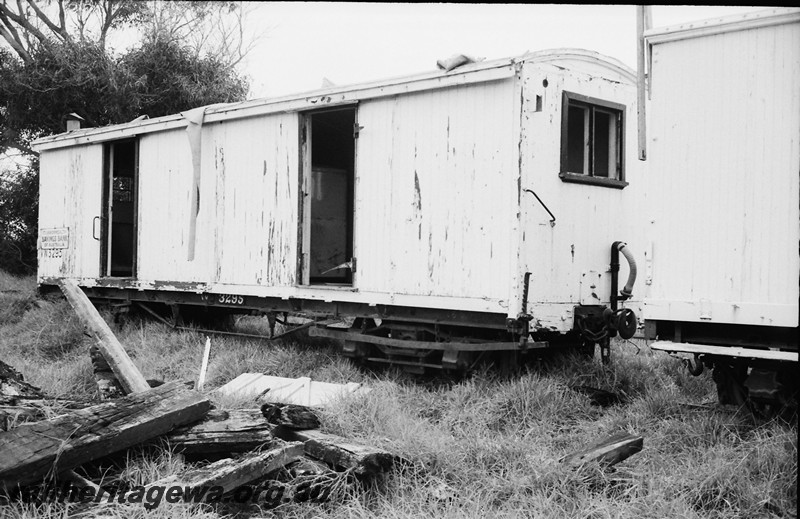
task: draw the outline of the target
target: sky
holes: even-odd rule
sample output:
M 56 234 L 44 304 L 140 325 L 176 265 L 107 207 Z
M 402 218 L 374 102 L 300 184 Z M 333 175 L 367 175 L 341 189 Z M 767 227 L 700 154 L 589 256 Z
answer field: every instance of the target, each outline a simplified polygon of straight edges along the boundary
M 336 85 L 345 85 L 436 70 L 436 60 L 460 54 L 489 59 L 519 56 L 526 52 L 557 48 L 583 48 L 613 57 L 634 68 L 636 64 L 636 9 L 635 5 L 514 4 L 315 2 L 243 2 L 248 13 L 245 33 L 256 36 L 253 48 L 241 65 L 241 72 L 251 78 L 250 98 L 273 97 L 321 88 L 324 78 Z M 700 6 L 652 6 L 653 27 L 667 26 L 765 9 L 768 7 Z M 15 157 L 0 156 L 0 167 Z
M 491 4 L 290 2 L 260 2 L 249 4 L 248 31 L 263 33 L 244 62 L 243 72 L 251 77 L 251 98 L 272 97 L 321 88 L 324 77 L 338 86 L 435 70 L 437 60 L 459 54 L 488 59 L 518 56 L 530 51 L 567 47 L 588 49 L 613 57 L 634 68 L 636 64 L 636 9 L 634 5 Z M 760 10 L 764 7 L 701 6 L 653 6 L 652 11 L 653 27 L 659 27 Z

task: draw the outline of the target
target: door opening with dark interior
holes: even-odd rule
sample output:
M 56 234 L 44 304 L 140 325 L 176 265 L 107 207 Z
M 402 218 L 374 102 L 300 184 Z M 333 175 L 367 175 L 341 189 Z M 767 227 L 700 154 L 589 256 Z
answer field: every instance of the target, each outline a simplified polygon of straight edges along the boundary
M 137 213 L 138 173 L 138 141 L 133 139 L 108 143 L 105 147 L 103 194 L 103 221 L 101 270 L 104 276 L 119 277 L 136 277 Z
M 303 198 L 302 283 L 308 285 L 353 285 L 356 266 L 353 235 L 354 217 L 355 141 L 357 134 L 355 106 L 303 113 Z

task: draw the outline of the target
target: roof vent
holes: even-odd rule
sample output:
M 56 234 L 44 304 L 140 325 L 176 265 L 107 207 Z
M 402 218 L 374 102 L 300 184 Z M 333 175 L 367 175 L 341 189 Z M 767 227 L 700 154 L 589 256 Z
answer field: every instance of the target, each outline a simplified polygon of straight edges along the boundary
M 65 116 L 66 126 L 66 131 L 69 132 L 75 130 L 81 129 L 81 122 L 86 120 L 74 112 Z

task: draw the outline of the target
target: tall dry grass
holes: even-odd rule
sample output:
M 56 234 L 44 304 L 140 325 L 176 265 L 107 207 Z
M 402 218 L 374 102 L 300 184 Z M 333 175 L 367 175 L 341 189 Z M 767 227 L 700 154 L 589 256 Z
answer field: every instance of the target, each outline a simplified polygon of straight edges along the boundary
M 203 517 L 240 516 L 298 518 L 534 517 L 539 518 L 757 518 L 797 517 L 797 419 L 767 421 L 742 410 L 684 405 L 715 401 L 715 391 L 709 373 L 694 378 L 674 359 L 640 344 L 616 343 L 611 364 L 604 367 L 597 358 L 569 357 L 546 361 L 514 377 L 502 377 L 494 369 L 482 369 L 461 381 L 439 378 L 420 379 L 391 368 L 374 372 L 357 369 L 340 356 L 334 344 L 306 341 L 265 342 L 231 337 L 213 337 L 207 387 L 212 390 L 246 371 L 335 382 L 359 381 L 373 388 L 370 393 L 337 401 L 321 413 L 325 430 L 391 450 L 409 461 L 385 478 L 329 503 L 286 503 L 275 509 L 164 505 L 150 512 L 137 505 L 109 505 L 91 512 L 89 517 Z M 64 301 L 38 302 L 30 280 L 2 279 L 22 292 L 0 293 L 0 315 L 11 316 L 0 323 L 0 358 L 24 372 L 28 380 L 54 395 L 95 396 L 87 349 L 90 344 Z M 172 330 L 161 324 L 135 317 L 112 327 L 146 378 L 195 380 L 206 338 L 198 333 Z M 185 460 L 162 448 L 141 448 L 106 465 L 108 481 L 138 484 L 186 470 Z M 560 465 L 559 458 L 620 430 L 644 436 L 644 450 L 610 470 L 592 464 L 576 470 Z M 37 506 L 17 504 L 0 509 L 0 515 L 35 518 L 63 516 L 64 511 L 52 504 Z M 570 388 L 581 384 L 619 393 L 624 402 L 605 408 L 590 405 L 588 397 Z M 219 405 L 249 407 L 253 402 L 232 400 Z M 261 324 L 252 320 L 241 323 L 250 329 Z

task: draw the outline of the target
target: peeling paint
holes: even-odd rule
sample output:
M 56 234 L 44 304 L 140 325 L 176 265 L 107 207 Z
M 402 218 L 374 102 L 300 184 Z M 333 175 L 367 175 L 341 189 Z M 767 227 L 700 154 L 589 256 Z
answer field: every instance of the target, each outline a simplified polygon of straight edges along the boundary
M 414 208 L 416 213 L 420 213 L 422 210 L 422 204 L 420 188 L 419 179 L 417 171 L 415 169 L 414 174 L 414 202 L 413 200 Z

